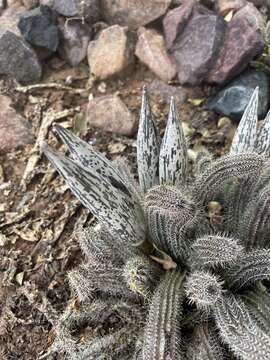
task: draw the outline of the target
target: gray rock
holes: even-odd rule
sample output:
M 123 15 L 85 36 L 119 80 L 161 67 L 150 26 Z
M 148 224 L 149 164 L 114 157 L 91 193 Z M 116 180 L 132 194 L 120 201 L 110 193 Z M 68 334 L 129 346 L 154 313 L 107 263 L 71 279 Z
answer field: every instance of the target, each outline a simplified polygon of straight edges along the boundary
M 231 118 L 240 119 L 247 105 L 251 95 L 256 86 L 259 86 L 259 100 L 258 115 L 261 119 L 265 114 L 267 110 L 268 106 L 268 89 L 269 83 L 267 75 L 263 72 L 259 71 L 248 71 L 243 74 L 230 83 L 223 89 L 218 92 L 218 94 L 211 99 L 209 101 L 204 107 L 209 110 L 213 110 L 218 113 L 227 116 Z
M 18 26 L 20 30 L 26 41 L 35 46 L 49 50 L 53 52 L 57 49 L 59 42 L 59 35 L 58 28 L 56 25 L 56 17 L 54 12 L 48 6 L 42 5 L 39 7 L 28 11 L 23 14 L 20 18 Z
M 245 0 L 217 0 L 216 3 L 216 9 L 219 14 L 223 16 L 224 16 L 230 12 L 230 11 L 234 11 L 234 12 L 240 9 L 247 4 L 247 1 Z
M 226 28 L 226 23 L 222 17 L 214 15 L 198 15 L 193 17 L 186 26 L 183 32 L 176 40 L 172 49 L 172 54 L 176 62 L 178 73 L 178 77 L 181 84 L 186 84 L 195 85 L 201 83 L 206 77 L 214 63 L 218 55 L 220 49 L 222 45 Z
M 42 73 L 42 69 L 36 54 L 32 48 L 27 43 L 24 39 L 18 36 L 12 32 L 6 29 L 0 28 L 0 74 L 4 74 L 13 76 L 17 81 L 23 84 L 30 84 L 38 81 L 41 77 Z
M 177 105 L 181 104 L 186 100 L 187 96 L 184 90 L 181 86 L 175 86 L 169 85 L 157 79 L 148 84 L 147 87 L 148 94 L 152 97 L 157 98 L 158 100 L 163 102 L 169 104 L 171 100 L 172 95 Z
M 128 136 L 133 135 L 136 130 L 137 126 L 137 121 L 135 115 L 131 113 L 127 107 L 119 97 L 115 95 L 108 95 L 95 98 L 89 101 L 87 109 L 87 121 L 88 125 L 98 128 L 105 131 L 119 134 Z
M 32 133 L 28 122 L 11 107 L 11 99 L 4 95 L 0 95 L 0 152 L 5 153 L 16 149 L 19 147 L 24 146 L 34 141 L 34 137 Z
M 136 47 L 135 54 L 140 60 L 142 62 L 161 79 L 166 82 L 172 80 L 176 75 L 176 69 L 175 65 L 169 56 L 166 49 L 165 42 L 163 36 L 156 31 L 152 29 L 148 29 L 141 27 L 138 31 L 138 41 Z
M 90 33 L 89 28 L 83 25 L 80 21 L 74 21 L 66 23 L 60 25 L 59 30 L 60 28 L 60 45 L 58 49 L 58 52 L 61 58 L 62 58 L 69 64 L 74 67 L 79 65 L 81 61 L 85 59 L 87 55 L 87 50 L 90 39 Z
M 99 20 L 101 12 L 100 11 L 100 0 L 41 0 L 41 3 L 51 6 L 52 8 L 60 14 L 67 17 L 80 17 L 92 23 Z
M 53 3 L 53 9 L 63 16 L 72 17 L 78 15 L 77 3 L 76 0 L 54 0 Z
M 106 21 L 111 24 L 117 24 L 127 26 L 132 29 L 136 29 L 151 22 L 165 14 L 172 0 L 149 0 L 145 1 L 139 0 L 101 0 L 101 5 L 102 13 Z
M 246 19 L 241 17 L 237 18 L 234 18 L 229 22 L 223 46 L 213 67 L 208 75 L 208 82 L 212 83 L 223 84 L 242 72 L 253 58 L 261 53 L 264 48 L 265 42 L 263 34 Z

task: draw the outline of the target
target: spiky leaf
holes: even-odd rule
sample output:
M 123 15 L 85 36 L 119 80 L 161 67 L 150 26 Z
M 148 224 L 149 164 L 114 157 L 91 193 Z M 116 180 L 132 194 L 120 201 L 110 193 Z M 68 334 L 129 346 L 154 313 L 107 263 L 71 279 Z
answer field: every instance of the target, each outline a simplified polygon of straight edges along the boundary
M 176 270 L 171 272 L 167 272 L 164 278 L 156 290 L 153 296 L 150 307 L 147 322 L 145 329 L 143 349 L 143 360 L 161 360 L 172 359 L 179 360 L 181 359 L 180 346 L 180 324 L 183 293 L 183 274 Z
M 217 332 L 215 330 L 213 325 L 209 324 L 200 324 L 195 330 L 192 336 L 191 342 L 188 345 L 186 357 L 187 360 L 226 360 L 225 351 L 223 348 Z
M 265 333 L 270 334 L 270 296 L 266 289 L 265 289 L 256 288 L 251 291 L 246 292 L 242 297 L 244 299 L 245 303 L 247 306 L 253 317 L 256 319 L 257 323 Z
M 222 293 L 222 284 L 220 280 L 214 275 L 209 272 L 203 271 L 193 271 L 189 276 L 185 285 L 186 294 L 189 301 L 194 304 L 200 309 L 206 309 L 213 305 L 217 302 L 220 297 Z
M 239 256 L 243 253 L 243 247 L 234 239 L 228 237 L 217 235 L 207 235 L 197 239 L 192 246 L 193 251 L 192 256 L 192 263 L 194 267 L 209 267 L 214 268 L 218 266 L 224 267 L 228 264 L 234 263 Z
M 259 154 L 263 154 L 268 157 L 270 156 L 270 111 L 269 111 L 260 128 L 259 132 L 258 132 L 255 144 L 255 151 Z
M 149 229 L 152 241 L 158 249 L 162 250 L 169 254 L 179 261 L 183 261 L 188 256 L 190 249 L 190 242 L 186 240 L 187 236 L 186 237 L 187 232 L 191 230 L 200 219 L 200 210 L 189 196 L 175 187 L 162 185 L 153 188 L 148 192 L 145 198 L 145 207 L 148 218 Z
M 254 91 L 246 108 L 236 131 L 232 142 L 230 151 L 232 155 L 233 154 L 249 152 L 253 151 L 255 146 L 257 126 L 258 99 L 258 93 L 259 91 L 258 86 Z
M 255 319 L 251 315 L 242 299 L 231 294 L 221 297 L 212 308 L 218 329 L 223 340 L 232 350 L 236 355 L 245 360 L 266 360 L 269 358 L 270 348 L 270 339 L 269 334 L 264 333 L 257 324 Z
M 156 127 L 151 110 L 148 98 L 145 87 L 143 91 L 139 126 L 137 138 L 137 159 L 139 180 L 140 186 L 143 192 L 144 192 L 153 186 L 158 184 L 158 170 L 159 152 L 160 142 Z
M 72 160 L 55 151 L 48 146 L 44 146 L 43 151 L 47 157 L 66 181 L 74 195 L 96 216 L 103 225 L 111 230 L 113 234 L 123 240 L 127 247 L 130 242 L 136 243 L 144 240 L 144 231 L 142 227 L 143 223 L 138 213 L 138 206 L 129 190 L 119 182 L 117 178 L 113 177 L 109 167 L 108 174 L 106 165 L 99 173 L 96 169 L 92 171 L 83 167 Z
M 239 181 L 239 179 L 245 179 L 252 176 L 259 175 L 259 173 L 262 169 L 265 162 L 264 158 L 262 156 L 252 153 L 246 153 L 244 154 L 230 155 L 224 156 L 212 163 L 210 167 L 205 170 L 196 180 L 194 187 L 194 195 L 197 200 L 203 202 L 212 200 L 217 192 L 226 189 L 225 185 L 232 181 Z
M 167 125 L 160 151 L 159 162 L 159 174 L 160 184 L 176 185 L 184 182 L 186 178 L 187 170 L 187 147 L 185 138 L 179 116 L 176 107 L 174 99 L 172 99 L 171 102 L 169 116 Z
M 238 289 L 249 286 L 254 283 L 261 280 L 270 280 L 270 250 L 266 249 L 261 250 L 254 250 L 239 257 L 237 262 L 233 265 L 229 266 L 225 269 L 225 273 L 227 280 L 229 286 L 234 289 Z

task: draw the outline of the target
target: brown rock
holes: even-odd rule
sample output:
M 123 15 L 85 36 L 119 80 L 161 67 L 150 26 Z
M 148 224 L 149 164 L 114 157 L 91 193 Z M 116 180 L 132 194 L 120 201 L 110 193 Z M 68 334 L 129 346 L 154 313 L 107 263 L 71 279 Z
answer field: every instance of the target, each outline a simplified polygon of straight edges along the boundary
M 0 152 L 8 152 L 18 148 L 25 145 L 33 142 L 34 138 L 30 130 L 29 125 L 25 119 L 14 110 L 11 106 L 11 99 L 4 95 L 0 95 Z
M 164 81 L 169 81 L 173 79 L 176 75 L 176 68 L 173 62 L 167 53 L 165 43 L 163 36 L 156 31 L 152 29 L 140 28 L 138 32 L 139 37 L 137 42 L 135 54 L 140 60 L 142 62 L 146 65 L 159 77 Z
M 196 2 L 196 0 L 187 0 L 189 1 L 184 1 L 182 5 L 169 11 L 166 15 L 163 20 L 163 26 L 164 32 L 167 48 L 171 48 L 176 38 L 183 30 L 191 16 L 193 7 Z
M 111 24 L 119 24 L 134 29 L 147 24 L 165 14 L 172 0 L 148 0 L 144 1 L 140 0 L 101 0 L 102 13 L 106 21 Z
M 137 126 L 137 122 L 135 117 L 129 110 L 123 102 L 118 96 L 114 95 L 109 95 L 107 96 L 103 96 L 90 100 L 87 107 L 87 121 L 90 126 L 96 127 L 102 130 L 110 132 L 128 136 L 133 135 L 136 130 Z
M 135 43 L 132 36 L 128 31 L 127 27 L 122 27 L 118 25 L 114 25 L 102 31 L 98 39 L 90 42 L 88 48 L 88 61 L 91 73 L 95 75 L 99 79 L 106 79 L 110 77 L 127 74 L 126 73 L 131 70 L 135 60 L 134 53 Z
M 196 15 L 189 21 L 181 35 L 177 39 L 172 49 L 172 54 L 175 59 L 177 67 L 179 80 L 181 84 L 188 84 L 193 85 L 201 83 L 206 77 L 217 58 L 220 48 L 222 45 L 226 28 L 226 23 L 222 17 L 214 15 Z
M 235 11 L 234 12 L 240 9 L 247 4 L 247 1 L 245 0 L 217 0 L 216 5 L 217 11 L 221 16 L 225 16 L 227 14 L 231 11 Z
M 208 82 L 221 84 L 227 81 L 244 70 L 251 60 L 262 52 L 265 45 L 263 35 L 252 26 L 250 24 L 246 19 L 240 17 L 238 18 L 234 18 L 229 22 L 225 38 L 224 44 L 220 52 L 217 60 L 208 76 Z
M 184 90 L 181 86 L 175 86 L 169 85 L 157 79 L 156 79 L 147 85 L 147 90 L 149 95 L 154 97 L 163 102 L 169 104 L 172 96 L 173 96 L 175 101 L 177 105 L 181 104 L 186 100 L 187 96 Z
M 20 35 L 20 32 L 17 26 L 19 22 L 20 17 L 26 10 L 27 9 L 23 6 L 18 4 L 13 4 L 15 5 L 10 6 L 5 10 L 3 12 L 1 16 L 0 24 L 1 28 L 4 28 L 12 32 L 17 35 Z

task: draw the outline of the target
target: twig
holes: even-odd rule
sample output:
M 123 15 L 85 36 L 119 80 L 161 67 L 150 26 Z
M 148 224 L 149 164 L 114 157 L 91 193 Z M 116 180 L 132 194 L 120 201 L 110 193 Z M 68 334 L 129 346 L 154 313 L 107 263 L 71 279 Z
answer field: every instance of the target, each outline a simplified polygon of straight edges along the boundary
M 15 90 L 22 93 L 26 93 L 37 89 L 48 89 L 65 90 L 73 92 L 75 94 L 81 94 L 86 92 L 87 90 L 85 89 L 73 88 L 69 86 L 64 85 L 57 83 L 46 83 L 44 84 L 36 84 L 25 86 L 19 86 L 15 88 Z

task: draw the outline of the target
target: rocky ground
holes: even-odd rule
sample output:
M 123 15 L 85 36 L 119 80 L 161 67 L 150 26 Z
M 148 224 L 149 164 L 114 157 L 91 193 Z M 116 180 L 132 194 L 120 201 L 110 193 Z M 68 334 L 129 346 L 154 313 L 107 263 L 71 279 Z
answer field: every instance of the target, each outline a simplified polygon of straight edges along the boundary
M 40 152 L 40 145 L 45 140 L 55 147 L 67 151 L 50 128 L 53 123 L 57 122 L 77 133 L 109 158 L 124 157 L 134 166 L 136 147 L 136 135 L 142 85 L 146 85 L 151 98 L 152 108 L 160 128 L 164 130 L 170 97 L 175 97 L 190 147 L 189 157 L 192 162 L 201 148 L 206 148 L 217 156 L 225 152 L 254 87 L 260 86 L 259 118 L 263 120 L 268 108 L 270 60 L 269 49 L 269 1 L 223 0 L 194 1 L 152 0 L 113 1 L 103 0 L 22 0 L 0 1 L 0 359 L 46 359 L 54 337 L 53 327 L 59 315 L 71 299 L 65 273 L 81 261 L 82 256 L 76 241 L 77 229 L 94 221 L 90 213 L 79 204 Z M 51 358 L 60 359 L 55 353 Z

